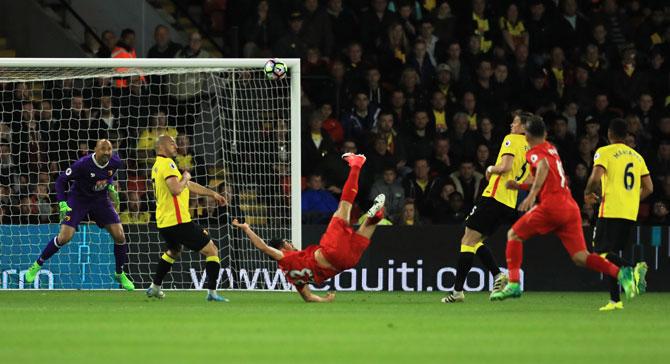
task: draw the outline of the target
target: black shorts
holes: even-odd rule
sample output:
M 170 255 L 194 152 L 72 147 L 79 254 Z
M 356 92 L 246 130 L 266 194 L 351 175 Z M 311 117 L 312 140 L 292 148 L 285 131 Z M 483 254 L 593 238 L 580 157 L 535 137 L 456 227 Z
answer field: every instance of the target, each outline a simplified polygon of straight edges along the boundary
M 599 218 L 593 231 L 593 235 L 592 246 L 595 253 L 604 253 L 608 252 L 617 253 L 626 249 L 632 245 L 635 222 L 627 219 L 611 218 Z
M 480 233 L 484 236 L 489 236 L 493 234 L 500 225 L 513 222 L 517 216 L 516 210 L 490 197 L 482 197 L 473 208 L 470 214 L 466 217 L 465 226 Z
M 181 251 L 181 247 L 182 245 L 193 251 L 199 251 L 207 245 L 211 239 L 208 232 L 199 225 L 193 222 L 189 222 L 158 229 L 161 236 L 166 243 L 168 249 L 174 251 Z

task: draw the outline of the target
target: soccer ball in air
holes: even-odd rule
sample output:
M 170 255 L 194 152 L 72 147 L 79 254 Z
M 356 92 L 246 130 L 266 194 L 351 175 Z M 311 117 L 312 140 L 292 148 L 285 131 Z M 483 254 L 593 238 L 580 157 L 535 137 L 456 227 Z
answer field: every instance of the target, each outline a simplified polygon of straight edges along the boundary
M 285 63 L 275 59 L 271 59 L 266 62 L 264 67 L 264 71 L 268 79 L 272 80 L 276 80 L 285 78 L 286 74 L 287 68 Z

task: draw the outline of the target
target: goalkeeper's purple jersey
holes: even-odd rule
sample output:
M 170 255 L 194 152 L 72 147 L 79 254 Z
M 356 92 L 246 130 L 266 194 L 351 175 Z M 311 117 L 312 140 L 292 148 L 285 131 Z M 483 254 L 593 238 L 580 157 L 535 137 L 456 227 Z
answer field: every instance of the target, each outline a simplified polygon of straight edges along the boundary
M 70 185 L 69 192 L 70 196 L 82 199 L 94 199 L 107 198 L 107 186 L 112 183 L 117 170 L 122 166 L 122 162 L 118 155 L 112 155 L 109 161 L 106 165 L 98 165 L 94 158 L 95 152 L 78 160 L 58 176 L 55 186 L 58 201 L 66 201 L 68 196 L 66 194 L 68 185 Z M 73 181 L 71 185 L 68 182 Z

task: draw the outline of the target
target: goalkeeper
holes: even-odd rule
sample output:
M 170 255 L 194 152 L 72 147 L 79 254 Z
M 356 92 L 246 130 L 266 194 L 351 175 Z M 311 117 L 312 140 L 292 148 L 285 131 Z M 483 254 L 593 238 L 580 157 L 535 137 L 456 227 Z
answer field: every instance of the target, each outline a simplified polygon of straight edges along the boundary
M 118 194 L 113 184 L 115 173 L 123 165 L 118 155 L 113 155 L 113 150 L 111 142 L 105 138 L 97 141 L 93 154 L 81 158 L 59 175 L 55 184 L 60 213 L 60 229 L 59 234 L 48 241 L 40 256 L 28 270 L 25 276 L 25 281 L 29 283 L 33 282 L 45 261 L 55 254 L 72 239 L 78 225 L 87 215 L 96 222 L 99 227 L 104 227 L 110 234 L 114 240 L 115 272 L 113 278 L 125 289 L 131 292 L 135 288 L 133 283 L 124 272 L 124 266 L 127 262 L 127 255 L 128 249 L 122 224 L 114 205 L 118 206 L 119 200 Z M 69 186 L 69 193 L 65 193 Z

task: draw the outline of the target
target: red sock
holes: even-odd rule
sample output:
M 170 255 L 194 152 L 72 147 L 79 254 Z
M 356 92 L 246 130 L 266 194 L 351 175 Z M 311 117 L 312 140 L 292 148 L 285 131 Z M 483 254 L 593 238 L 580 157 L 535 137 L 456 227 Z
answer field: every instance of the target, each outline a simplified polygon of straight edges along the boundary
M 586 263 L 586 267 L 590 269 L 595 271 L 600 272 L 616 279 L 618 276 L 619 268 L 615 265 L 599 255 L 595 253 L 592 253 L 587 256 Z
M 361 168 L 360 166 L 353 166 L 350 170 L 349 175 L 345 184 L 342 191 L 341 197 L 341 201 L 345 201 L 353 204 L 353 202 L 357 194 L 358 190 L 358 180 Z
M 508 240 L 506 247 L 506 258 L 508 270 L 509 278 L 510 282 L 518 283 L 520 280 L 520 269 L 523 257 L 523 245 L 521 241 L 517 240 Z

